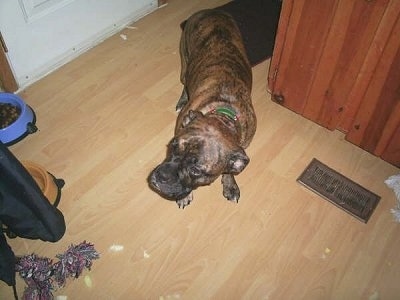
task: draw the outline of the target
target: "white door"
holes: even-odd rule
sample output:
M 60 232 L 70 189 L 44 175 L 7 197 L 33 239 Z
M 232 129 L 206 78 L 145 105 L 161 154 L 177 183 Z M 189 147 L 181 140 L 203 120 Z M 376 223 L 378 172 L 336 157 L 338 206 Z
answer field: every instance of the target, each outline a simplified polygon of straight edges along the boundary
M 0 0 L 0 29 L 8 49 L 7 55 L 15 77 L 20 87 L 24 87 L 65 63 L 109 36 L 113 34 L 125 26 L 157 8 L 157 0 Z

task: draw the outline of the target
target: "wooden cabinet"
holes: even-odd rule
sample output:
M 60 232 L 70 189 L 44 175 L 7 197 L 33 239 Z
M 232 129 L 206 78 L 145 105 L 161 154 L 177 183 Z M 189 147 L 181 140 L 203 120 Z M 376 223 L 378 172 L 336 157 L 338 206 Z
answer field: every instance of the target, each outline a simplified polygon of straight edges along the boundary
M 284 0 L 268 80 L 269 88 L 272 92 L 274 101 L 331 130 L 337 129 L 346 133 L 346 139 L 351 142 L 399 167 L 400 165 L 400 0 Z

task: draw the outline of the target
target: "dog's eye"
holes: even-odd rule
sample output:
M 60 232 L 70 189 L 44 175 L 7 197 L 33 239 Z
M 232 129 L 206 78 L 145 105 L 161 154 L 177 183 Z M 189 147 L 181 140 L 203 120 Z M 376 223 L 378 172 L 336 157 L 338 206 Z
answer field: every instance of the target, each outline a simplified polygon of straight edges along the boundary
M 174 139 L 170 142 L 169 146 L 169 150 L 173 152 L 171 153 L 176 153 L 179 149 L 179 144 L 177 140 L 175 139 Z
M 172 147 L 176 147 L 178 145 L 178 141 L 175 137 L 170 143 L 171 148 Z
M 197 177 L 201 175 L 202 174 L 202 170 L 199 167 L 195 166 L 191 166 L 189 169 L 190 176 L 191 174 L 193 177 Z

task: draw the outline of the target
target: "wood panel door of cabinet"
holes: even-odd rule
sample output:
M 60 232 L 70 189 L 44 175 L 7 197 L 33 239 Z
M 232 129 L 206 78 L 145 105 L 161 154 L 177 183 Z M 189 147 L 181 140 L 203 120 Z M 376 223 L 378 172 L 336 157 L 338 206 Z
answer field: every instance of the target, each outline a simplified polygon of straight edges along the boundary
M 396 165 L 400 166 L 400 60 L 399 50 L 400 46 L 400 0 L 285 0 L 283 3 L 268 80 L 269 87 L 276 102 L 331 130 L 338 129 L 346 133 L 346 138 L 351 142 L 375 154 Z

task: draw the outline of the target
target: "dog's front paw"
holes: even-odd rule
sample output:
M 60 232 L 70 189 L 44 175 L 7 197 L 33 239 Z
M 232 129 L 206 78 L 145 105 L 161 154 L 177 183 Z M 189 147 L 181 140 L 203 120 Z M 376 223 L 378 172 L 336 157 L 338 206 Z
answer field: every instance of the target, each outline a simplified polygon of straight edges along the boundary
M 230 201 L 238 203 L 240 196 L 240 190 L 235 180 L 233 175 L 229 174 L 224 174 L 222 175 L 223 193 L 224 197 L 228 199 Z
M 189 195 L 184 198 L 177 200 L 176 201 L 177 204 L 179 208 L 183 209 L 191 203 L 193 199 L 193 193 L 190 193 Z

